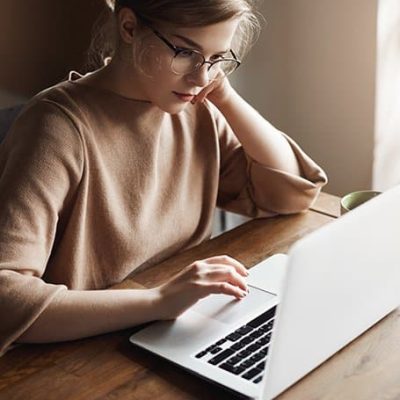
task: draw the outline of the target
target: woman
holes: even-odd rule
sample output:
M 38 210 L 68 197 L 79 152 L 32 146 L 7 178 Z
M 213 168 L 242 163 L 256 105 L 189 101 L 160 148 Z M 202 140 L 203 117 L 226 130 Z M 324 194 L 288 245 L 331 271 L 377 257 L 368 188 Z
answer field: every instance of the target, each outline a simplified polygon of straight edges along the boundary
M 236 69 L 247 44 L 255 18 L 251 0 L 163 1 L 116 0 L 114 13 L 116 46 L 111 62 L 85 77 L 73 77 L 37 95 L 24 109 L 0 149 L 0 312 L 2 323 L 0 330 L 0 347 L 3 351 L 13 342 L 44 342 L 69 340 L 125 328 L 151 320 L 175 318 L 199 299 L 213 293 L 222 293 L 241 299 L 247 294 L 245 266 L 230 257 L 218 255 L 189 265 L 163 285 L 145 290 L 112 290 L 106 289 L 136 271 L 157 263 L 178 252 L 209 239 L 215 205 L 253 217 L 260 217 L 299 212 L 308 208 L 326 181 L 325 174 L 292 140 L 275 129 L 230 86 L 227 76 Z

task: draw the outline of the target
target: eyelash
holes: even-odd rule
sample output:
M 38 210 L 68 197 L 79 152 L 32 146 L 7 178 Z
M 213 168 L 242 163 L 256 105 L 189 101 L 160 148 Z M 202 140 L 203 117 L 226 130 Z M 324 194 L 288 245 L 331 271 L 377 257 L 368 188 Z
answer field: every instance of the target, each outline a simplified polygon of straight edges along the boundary
M 177 50 L 184 51 L 188 51 L 190 52 L 195 50 L 193 49 L 184 47 L 176 46 Z M 211 55 L 210 60 L 215 59 L 222 58 L 220 59 L 224 58 L 224 55 L 222 54 L 216 54 L 212 56 Z

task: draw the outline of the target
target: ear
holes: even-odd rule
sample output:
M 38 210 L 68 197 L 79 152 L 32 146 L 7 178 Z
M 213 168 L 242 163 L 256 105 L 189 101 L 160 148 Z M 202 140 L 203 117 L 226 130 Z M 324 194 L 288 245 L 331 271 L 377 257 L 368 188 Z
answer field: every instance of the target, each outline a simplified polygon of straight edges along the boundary
M 118 12 L 117 21 L 118 19 L 118 27 L 121 38 L 124 42 L 128 44 L 132 44 L 134 37 L 134 33 L 137 26 L 137 18 L 134 12 L 130 8 L 124 7 Z

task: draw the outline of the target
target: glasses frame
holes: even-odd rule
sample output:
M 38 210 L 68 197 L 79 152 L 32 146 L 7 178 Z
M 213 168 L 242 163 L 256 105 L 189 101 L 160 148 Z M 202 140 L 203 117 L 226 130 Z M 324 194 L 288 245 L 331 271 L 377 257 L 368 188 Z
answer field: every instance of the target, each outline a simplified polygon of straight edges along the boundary
M 225 74 L 225 77 L 233 72 L 241 65 L 241 61 L 236 56 L 232 49 L 229 50 L 230 54 L 231 54 L 232 58 L 227 58 L 219 59 L 214 61 L 206 60 L 202 53 L 194 49 L 183 48 L 176 46 L 172 43 L 163 35 L 157 30 L 146 24 L 149 29 L 165 44 L 174 52 L 174 58 L 176 58 L 180 53 L 188 51 L 188 50 L 197 54 L 203 59 L 202 63 L 195 67 L 192 71 L 186 73 L 189 74 L 197 71 L 201 69 L 205 64 L 209 64 L 206 71 L 209 71 L 214 65 L 224 61 L 228 61 L 235 62 L 236 66 L 229 74 Z M 180 75 L 185 75 L 185 73 L 178 73 L 171 68 L 173 73 Z

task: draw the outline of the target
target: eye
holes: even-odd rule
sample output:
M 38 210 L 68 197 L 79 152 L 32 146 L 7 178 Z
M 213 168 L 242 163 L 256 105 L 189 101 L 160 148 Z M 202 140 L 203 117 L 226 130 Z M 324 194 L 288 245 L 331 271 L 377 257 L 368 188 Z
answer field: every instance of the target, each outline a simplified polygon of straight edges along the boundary
M 179 51 L 178 56 L 184 58 L 192 58 L 196 56 L 196 54 L 193 50 L 187 49 L 179 49 Z
M 212 55 L 214 56 L 210 57 L 210 61 L 216 61 L 223 60 L 225 59 L 224 55 L 220 54 L 216 54 L 218 55 Z

